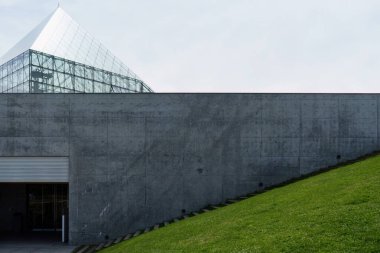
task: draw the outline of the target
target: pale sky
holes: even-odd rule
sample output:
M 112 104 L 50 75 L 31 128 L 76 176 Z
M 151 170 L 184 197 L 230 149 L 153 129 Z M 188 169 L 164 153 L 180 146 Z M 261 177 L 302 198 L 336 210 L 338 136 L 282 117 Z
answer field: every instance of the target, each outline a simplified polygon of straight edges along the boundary
M 370 92 L 380 92 L 380 0 L 233 0 L 98 0 L 62 0 L 61 5 L 73 18 L 100 41 L 157 92 Z M 0 54 L 2 55 L 56 8 L 57 1 L 45 0 L 0 0 Z

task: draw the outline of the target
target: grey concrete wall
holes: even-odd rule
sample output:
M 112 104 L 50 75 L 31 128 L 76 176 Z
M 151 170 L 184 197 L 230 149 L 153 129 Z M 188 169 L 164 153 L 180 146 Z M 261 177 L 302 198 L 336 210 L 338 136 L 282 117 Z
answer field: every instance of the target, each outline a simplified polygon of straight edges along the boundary
M 49 94 L 1 94 L 0 99 L 0 156 L 70 156 L 70 243 L 85 243 L 102 241 L 107 237 L 114 238 L 201 208 L 207 205 L 219 203 L 227 199 L 255 191 L 325 167 L 369 153 L 379 148 L 378 117 L 380 95 L 374 94 L 165 94 L 92 94 L 85 95 Z

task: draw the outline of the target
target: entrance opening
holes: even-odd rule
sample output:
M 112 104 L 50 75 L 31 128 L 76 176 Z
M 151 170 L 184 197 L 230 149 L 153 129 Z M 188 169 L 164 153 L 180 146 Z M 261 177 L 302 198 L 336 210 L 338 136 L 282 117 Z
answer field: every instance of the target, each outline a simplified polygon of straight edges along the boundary
M 38 183 L 0 183 L 0 232 L 3 238 L 8 238 L 8 240 L 27 239 L 35 240 L 38 239 L 47 240 L 53 242 L 58 242 L 62 241 L 62 228 L 65 227 L 64 233 L 67 233 L 68 215 L 68 183 L 46 183 L 42 184 Z M 65 215 L 65 224 L 62 223 L 62 216 Z M 65 234 L 64 239 L 68 238 Z
M 67 197 L 67 184 L 28 184 L 27 187 L 27 208 L 28 226 L 31 231 L 62 231 L 62 215 L 67 215 L 68 198 Z

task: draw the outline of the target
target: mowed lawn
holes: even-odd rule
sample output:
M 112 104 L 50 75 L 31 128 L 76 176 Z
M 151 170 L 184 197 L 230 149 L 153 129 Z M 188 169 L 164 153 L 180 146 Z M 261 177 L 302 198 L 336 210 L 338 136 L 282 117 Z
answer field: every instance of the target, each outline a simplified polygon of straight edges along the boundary
M 137 252 L 161 252 L 259 252 L 380 252 L 380 156 L 376 156 L 366 160 L 346 166 L 279 188 L 267 192 L 229 206 L 193 217 L 143 235 L 101 251 L 102 253 Z

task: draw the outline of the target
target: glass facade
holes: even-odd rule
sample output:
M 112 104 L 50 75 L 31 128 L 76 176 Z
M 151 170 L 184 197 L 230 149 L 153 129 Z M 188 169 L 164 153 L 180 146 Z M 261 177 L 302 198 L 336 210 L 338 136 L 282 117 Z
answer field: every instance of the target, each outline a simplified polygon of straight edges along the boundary
M 0 93 L 135 93 L 154 92 L 121 61 L 77 23 L 62 8 L 58 8 L 3 56 L 0 59 Z
M 33 50 L 29 50 L 0 66 L 0 92 L 3 93 L 138 93 L 153 92 L 144 82 L 134 77 L 127 76 L 101 69 L 62 58 Z
M 18 56 L 12 60 L 0 66 L 0 93 L 29 93 L 29 88 L 30 79 L 29 70 L 30 65 L 29 58 L 29 51 L 27 51 Z

